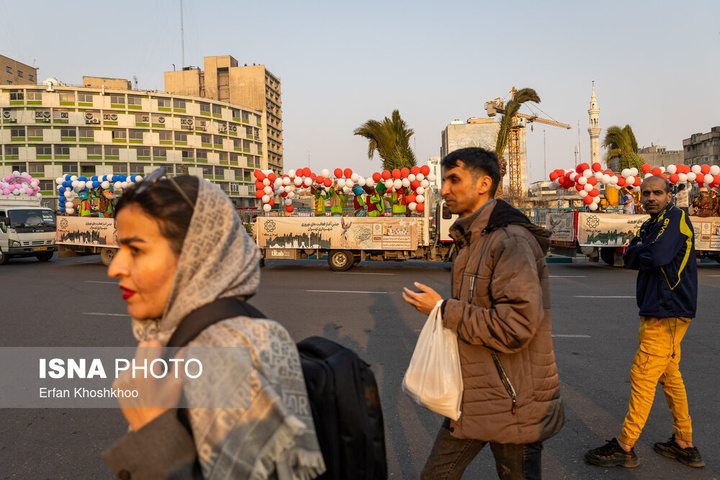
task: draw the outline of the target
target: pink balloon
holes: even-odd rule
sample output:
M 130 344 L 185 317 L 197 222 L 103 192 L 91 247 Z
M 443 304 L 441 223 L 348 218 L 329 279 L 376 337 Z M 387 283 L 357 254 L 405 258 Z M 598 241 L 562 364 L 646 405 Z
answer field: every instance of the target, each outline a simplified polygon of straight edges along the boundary
M 6 188 L 2 190 L 2 194 L 8 196 L 6 195 L 10 195 L 10 190 Z

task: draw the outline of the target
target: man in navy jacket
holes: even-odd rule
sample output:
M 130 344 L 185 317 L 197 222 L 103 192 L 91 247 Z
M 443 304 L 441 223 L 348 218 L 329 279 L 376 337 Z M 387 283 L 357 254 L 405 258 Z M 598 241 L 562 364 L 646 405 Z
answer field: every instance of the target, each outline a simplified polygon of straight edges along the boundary
M 637 237 L 633 239 L 624 256 L 625 266 L 638 270 L 636 295 L 641 321 L 638 337 L 640 342 L 631 371 L 632 392 L 621 435 L 601 447 L 588 451 L 585 456 L 587 462 L 601 467 L 622 466 L 631 468 L 640 465 L 632 446 L 638 439 L 651 410 L 657 383 L 661 383 L 673 418 L 675 432 L 668 441 L 654 444 L 654 451 L 692 467 L 705 466 L 698 451 L 692 444 L 692 427 L 685 388 L 679 369 L 680 343 L 696 311 L 697 299 L 697 273 L 692 224 L 684 211 L 670 204 L 672 195 L 668 181 L 658 176 L 651 176 L 644 181 L 641 188 L 641 202 L 651 218 L 643 224 Z

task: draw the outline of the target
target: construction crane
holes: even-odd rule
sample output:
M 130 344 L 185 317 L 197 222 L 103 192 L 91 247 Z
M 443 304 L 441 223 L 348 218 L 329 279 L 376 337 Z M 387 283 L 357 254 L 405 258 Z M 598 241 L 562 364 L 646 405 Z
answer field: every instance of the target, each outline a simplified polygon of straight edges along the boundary
M 521 145 L 521 129 L 525 128 L 526 122 L 535 122 L 548 125 L 571 129 L 570 125 L 560 122 L 539 117 L 535 115 L 529 115 L 521 113 L 516 113 L 511 120 L 511 126 L 507 143 L 508 153 L 508 170 L 510 190 L 514 193 L 520 192 L 522 184 Z M 489 117 L 493 117 L 497 114 L 505 114 L 505 104 L 501 98 L 495 99 L 484 104 Z M 511 98 L 517 90 L 513 87 L 510 92 Z

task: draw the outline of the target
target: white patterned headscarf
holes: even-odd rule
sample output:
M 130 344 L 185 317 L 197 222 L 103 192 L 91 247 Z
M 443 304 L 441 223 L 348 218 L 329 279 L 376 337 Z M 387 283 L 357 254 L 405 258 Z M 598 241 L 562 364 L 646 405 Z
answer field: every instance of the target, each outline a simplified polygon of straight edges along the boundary
M 216 397 L 226 395 L 222 385 L 232 385 L 238 376 L 251 372 L 251 406 L 247 408 L 193 408 L 188 410 L 197 452 L 204 479 L 311 479 L 325 471 L 323 458 L 319 448 L 296 347 L 288 332 L 279 324 L 271 320 L 237 317 L 222 321 L 204 330 L 190 345 L 206 347 L 247 347 L 250 353 L 250 364 L 246 354 L 226 363 L 228 367 L 223 373 L 224 379 L 211 385 L 193 384 L 199 389 L 210 389 Z M 194 211 L 178 262 L 173 288 L 162 318 L 147 320 L 133 319 L 133 332 L 138 341 L 157 339 L 166 343 L 184 317 L 193 311 L 220 298 L 227 297 L 249 298 L 257 291 L 260 276 L 258 247 L 247 234 L 234 207 L 226 195 L 212 183 L 199 179 L 198 195 Z M 186 385 L 185 394 L 190 401 L 194 393 Z

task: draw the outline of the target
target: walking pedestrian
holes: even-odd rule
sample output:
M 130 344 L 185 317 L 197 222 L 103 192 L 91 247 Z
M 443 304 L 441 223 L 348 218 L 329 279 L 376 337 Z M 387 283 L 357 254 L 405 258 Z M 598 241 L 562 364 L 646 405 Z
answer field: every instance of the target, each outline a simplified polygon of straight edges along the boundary
M 654 451 L 692 467 L 704 467 L 699 451 L 692 443 L 692 427 L 685 388 L 679 368 L 681 349 L 680 344 L 696 311 L 697 299 L 697 273 L 692 224 L 684 211 L 669 204 L 671 196 L 669 183 L 661 177 L 654 176 L 645 180 L 641 187 L 641 200 L 650 218 L 642 226 L 638 236 L 632 240 L 624 255 L 625 266 L 639 270 L 636 293 L 640 316 L 639 345 L 630 374 L 632 388 L 629 405 L 620 436 L 609 441 L 605 445 L 587 452 L 584 458 L 588 463 L 603 467 L 621 466 L 630 468 L 637 467 L 640 463 L 633 448 L 648 418 L 653 402 L 657 384 L 661 383 L 673 420 L 674 432 L 668 441 L 654 444 Z
M 449 210 L 460 217 L 451 228 L 451 234 L 459 250 L 452 269 L 452 297 L 444 300 L 436 291 L 420 283 L 415 283 L 420 293 L 404 288 L 403 299 L 426 315 L 442 300 L 443 325 L 457 334 L 464 390 L 460 418 L 455 421 L 445 419 L 422 473 L 422 479 L 460 479 L 467 466 L 486 444 L 490 444 L 499 477 L 503 479 L 540 479 L 543 441 L 558 433 L 565 421 L 551 336 L 550 294 L 547 265 L 544 257 L 549 247 L 549 232 L 532 224 L 527 217 L 504 201 L 493 199 L 501 179 L 499 162 L 495 153 L 479 148 L 467 148 L 452 152 L 442 160 L 443 182 L 441 193 Z

